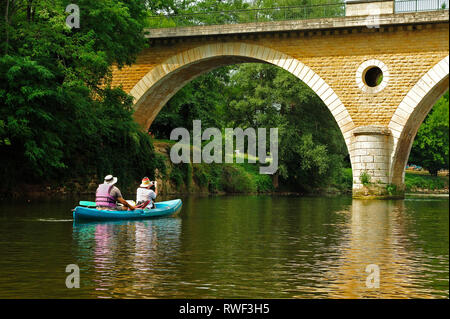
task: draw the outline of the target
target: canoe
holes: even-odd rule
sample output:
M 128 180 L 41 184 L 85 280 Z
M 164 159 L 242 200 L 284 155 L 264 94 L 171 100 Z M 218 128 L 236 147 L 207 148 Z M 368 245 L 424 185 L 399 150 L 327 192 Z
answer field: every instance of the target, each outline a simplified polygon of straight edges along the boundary
M 78 206 L 74 209 L 73 214 L 74 220 L 117 220 L 140 219 L 144 219 L 160 217 L 169 216 L 176 213 L 181 209 L 182 205 L 181 199 L 177 199 L 173 200 L 160 202 L 155 203 L 156 208 L 152 209 L 136 209 L 133 211 L 122 211 L 104 210 L 100 210 L 93 208 Z

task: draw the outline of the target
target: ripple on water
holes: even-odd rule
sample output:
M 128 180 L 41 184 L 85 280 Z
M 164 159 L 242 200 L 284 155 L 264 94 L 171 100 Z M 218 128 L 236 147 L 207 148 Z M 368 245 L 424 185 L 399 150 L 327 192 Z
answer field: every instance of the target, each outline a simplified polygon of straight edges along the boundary
M 67 290 L 63 290 L 65 264 L 77 263 L 82 271 L 83 285 L 70 297 L 101 298 L 400 298 L 449 298 L 448 199 L 389 201 L 363 201 L 334 198 L 284 198 L 235 196 L 219 198 L 186 198 L 180 217 L 146 221 L 78 224 L 74 223 L 66 207 L 48 205 L 43 208 L 37 204 L 30 204 L 24 214 L 2 215 L 0 250 L 0 297 L 11 298 L 18 296 L 29 298 L 67 296 Z M 380 288 L 372 291 L 366 287 L 366 267 L 371 263 L 380 267 Z

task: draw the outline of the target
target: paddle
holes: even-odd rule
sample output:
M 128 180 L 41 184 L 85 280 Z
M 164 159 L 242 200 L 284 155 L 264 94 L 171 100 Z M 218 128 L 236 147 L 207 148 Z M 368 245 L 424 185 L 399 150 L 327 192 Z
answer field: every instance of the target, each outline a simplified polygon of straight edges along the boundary
M 95 207 L 96 207 L 96 203 L 95 202 L 87 201 L 80 201 L 79 204 L 80 206 Z M 127 200 L 127 201 L 130 205 L 134 206 L 137 204 L 132 200 Z M 123 204 L 118 204 L 121 205 L 123 206 Z
M 95 202 L 87 201 L 81 201 L 80 200 L 79 205 L 83 206 L 92 207 L 96 207 L 96 203 Z

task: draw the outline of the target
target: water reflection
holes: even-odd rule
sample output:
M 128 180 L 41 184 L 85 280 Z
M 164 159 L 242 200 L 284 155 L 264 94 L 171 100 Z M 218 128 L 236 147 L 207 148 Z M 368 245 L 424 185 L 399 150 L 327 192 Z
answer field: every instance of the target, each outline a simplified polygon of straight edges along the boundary
M 97 291 L 96 295 L 101 298 L 111 298 L 117 296 L 134 297 L 148 293 L 147 297 L 151 297 L 152 288 L 160 282 L 161 263 L 167 262 L 167 255 L 178 249 L 181 221 L 178 217 L 140 221 L 120 221 L 96 223 L 73 223 L 73 238 L 75 242 L 79 261 L 89 279 L 88 286 Z
M 350 231 L 347 240 L 343 240 L 342 255 L 339 259 L 339 267 L 329 270 L 328 275 L 332 284 L 328 287 L 329 297 L 336 298 L 428 298 L 433 297 L 433 289 L 429 289 L 422 284 L 431 279 L 432 273 L 428 259 L 433 261 L 433 256 L 426 256 L 419 247 L 415 247 L 412 243 L 416 238 L 415 234 L 408 229 L 409 218 L 405 208 L 405 201 L 375 201 L 353 200 L 349 212 L 351 216 L 348 227 Z M 366 286 L 366 280 L 369 274 L 366 270 L 366 266 L 376 264 L 380 270 L 380 288 L 370 288 Z M 445 268 L 440 273 L 445 276 Z M 448 262 L 446 269 L 448 279 Z
M 102 298 L 289 298 L 411 298 L 448 297 L 449 250 L 448 245 L 448 200 L 428 201 L 366 201 L 347 198 L 308 198 L 238 196 L 234 197 L 186 198 L 180 217 L 151 220 L 73 224 L 72 241 L 73 253 L 82 272 L 80 295 Z M 366 267 L 372 263 L 380 267 L 380 288 L 366 288 Z

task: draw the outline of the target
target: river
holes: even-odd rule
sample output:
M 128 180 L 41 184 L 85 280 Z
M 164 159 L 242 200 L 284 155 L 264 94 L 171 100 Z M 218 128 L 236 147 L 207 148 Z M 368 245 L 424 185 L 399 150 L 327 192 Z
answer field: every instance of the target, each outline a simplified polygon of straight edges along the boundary
M 316 197 L 256 196 L 227 196 L 183 197 L 183 209 L 175 217 L 138 221 L 102 222 L 81 223 L 72 221 L 71 210 L 79 199 L 1 202 L 0 207 L 0 298 L 449 298 L 449 198 L 410 198 L 392 201 L 374 201 L 353 200 L 349 197 Z M 80 288 L 67 289 L 66 284 L 66 267 L 71 263 L 80 268 Z M 368 277 L 374 273 L 365 271 L 370 264 L 379 269 L 379 287 L 368 287 Z

